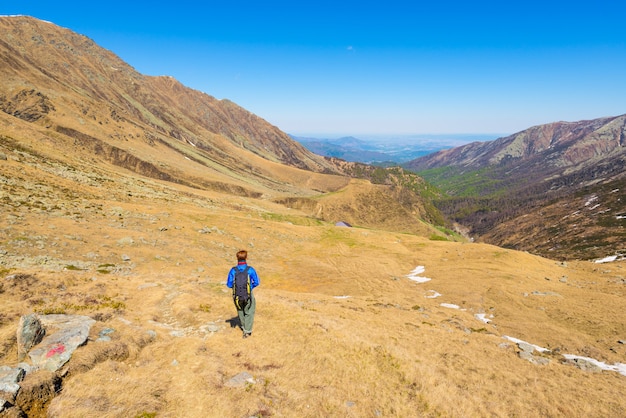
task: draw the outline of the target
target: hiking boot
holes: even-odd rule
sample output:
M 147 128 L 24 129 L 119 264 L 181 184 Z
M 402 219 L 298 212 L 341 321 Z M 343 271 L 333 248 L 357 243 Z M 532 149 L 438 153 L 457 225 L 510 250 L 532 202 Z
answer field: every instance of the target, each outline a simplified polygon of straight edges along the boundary
M 244 339 L 250 337 L 251 335 L 251 333 L 247 333 L 245 332 L 244 331 L 243 336 Z

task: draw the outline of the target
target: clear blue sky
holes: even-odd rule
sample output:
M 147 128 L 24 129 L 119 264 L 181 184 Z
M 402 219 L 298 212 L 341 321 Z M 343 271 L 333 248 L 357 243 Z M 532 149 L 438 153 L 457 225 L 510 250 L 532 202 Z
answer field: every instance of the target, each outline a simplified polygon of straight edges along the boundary
M 164 3 L 126 0 L 52 2 L 22 0 L 0 5 L 0 15 L 24 14 L 47 20 L 87 36 L 112 51 L 144 75 L 171 75 L 186 85 L 221 99 L 226 97 L 285 131 L 297 135 L 330 135 L 449 133 L 513 133 L 532 126 L 560 120 L 571 121 L 626 114 L 626 4 L 623 0 L 571 1 L 428 1 L 273 1 L 177 1 Z

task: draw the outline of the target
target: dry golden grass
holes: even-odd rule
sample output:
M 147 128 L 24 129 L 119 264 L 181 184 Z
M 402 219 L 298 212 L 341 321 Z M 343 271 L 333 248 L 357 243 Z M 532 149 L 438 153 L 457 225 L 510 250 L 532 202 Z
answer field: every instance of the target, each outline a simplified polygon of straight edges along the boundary
M 123 170 L 100 164 L 89 168 L 86 162 L 44 158 L 3 149 L 8 158 L 1 162 L 0 274 L 0 364 L 16 364 L 15 330 L 20 316 L 32 312 L 82 314 L 97 318 L 88 343 L 79 349 L 63 371 L 62 389 L 52 401 L 32 400 L 32 411 L 46 410 L 51 417 L 147 417 L 264 416 L 427 417 L 508 416 L 588 417 L 625 416 L 625 376 L 612 372 L 590 373 L 563 362 L 562 353 L 586 356 L 612 364 L 626 362 L 626 324 L 622 313 L 625 288 L 624 263 L 559 262 L 483 244 L 431 241 L 428 227 L 421 236 L 384 231 L 380 228 L 339 228 L 311 216 L 309 209 L 290 209 L 273 201 L 274 196 L 293 194 L 317 200 L 341 214 L 342 205 L 352 205 L 376 187 L 331 176 L 314 175 L 307 184 L 307 173 L 288 168 L 283 175 L 296 179 L 283 191 L 252 182 L 246 186 L 268 196 L 256 199 L 198 190 L 131 175 Z M 237 249 L 246 248 L 261 278 L 254 335 L 244 341 L 235 325 L 235 312 L 225 280 Z M 552 350 L 551 354 L 534 354 L 550 361 L 542 366 L 518 358 L 516 345 L 503 337 L 508 335 Z M 230 388 L 227 381 L 243 371 L 253 376 L 254 383 Z M 429 282 L 417 284 L 406 277 L 417 266 L 424 266 Z M 105 327 L 114 329 L 109 342 L 96 341 Z M 49 388 L 48 376 L 33 376 L 28 384 L 31 389 L 41 380 Z M 494 316 L 488 325 L 476 319 L 477 312 Z M 267 172 L 274 176 L 278 166 L 268 165 Z M 456 304 L 462 309 L 449 309 L 440 303 Z M 434 290 L 443 296 L 429 299 Z
M 590 373 L 562 363 L 559 353 L 546 356 L 551 362 L 540 367 L 517 357 L 515 345 L 502 337 L 508 335 L 564 353 L 587 355 L 609 363 L 624 362 L 626 350 L 616 342 L 626 335 L 622 312 L 624 264 L 596 265 L 586 262 L 561 263 L 487 245 L 433 241 L 418 236 L 358 228 L 339 228 L 326 224 L 306 224 L 304 215 L 267 202 L 213 195 L 224 203 L 207 208 L 200 192 L 192 199 L 170 193 L 163 198 L 83 201 L 80 217 L 20 207 L 2 217 L 4 265 L 19 265 L 19 258 L 49 257 L 45 264 L 12 268 L 2 275 L 23 274 L 22 285 L 3 280 L 2 307 L 3 364 L 16 362 L 13 334 L 19 316 L 32 311 L 60 311 L 90 315 L 99 319 L 88 344 L 78 350 L 70 363 L 60 394 L 50 402 L 47 413 L 52 417 L 327 416 L 576 416 L 618 416 L 624 413 L 624 376 L 614 372 Z M 250 263 L 258 269 L 263 284 L 257 289 L 258 311 L 253 337 L 243 341 L 239 330 L 232 327 L 235 313 L 224 279 L 238 248 L 250 249 Z M 240 372 L 250 372 L 256 383 L 234 388 L 225 384 Z M 419 284 L 404 277 L 419 264 L 433 281 Z M 115 329 L 110 342 L 96 342 L 98 332 L 107 327 Z M 494 315 L 493 322 L 485 325 L 473 316 L 481 312 Z M 427 298 L 431 289 L 443 294 L 438 299 Z M 442 302 L 457 304 L 464 310 L 442 307 Z M 217 332 L 207 331 L 208 323 L 219 328 Z M 71 264 L 82 270 L 62 269 Z

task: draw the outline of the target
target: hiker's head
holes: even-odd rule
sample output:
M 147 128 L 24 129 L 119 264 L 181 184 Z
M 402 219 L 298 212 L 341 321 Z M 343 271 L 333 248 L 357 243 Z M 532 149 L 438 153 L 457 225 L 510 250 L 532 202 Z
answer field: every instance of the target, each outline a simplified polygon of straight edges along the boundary
M 247 257 L 247 251 L 245 250 L 241 250 L 237 252 L 237 260 L 240 261 L 246 261 Z

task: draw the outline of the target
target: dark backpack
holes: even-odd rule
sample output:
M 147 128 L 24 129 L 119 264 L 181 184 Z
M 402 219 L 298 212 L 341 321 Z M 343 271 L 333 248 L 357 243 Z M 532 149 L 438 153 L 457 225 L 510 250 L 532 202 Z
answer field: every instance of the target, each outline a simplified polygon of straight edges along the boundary
M 248 271 L 250 267 L 246 266 L 244 270 L 241 271 L 235 267 L 235 274 L 233 286 L 233 296 L 234 302 L 238 309 L 243 309 L 248 303 L 251 297 L 250 281 Z

